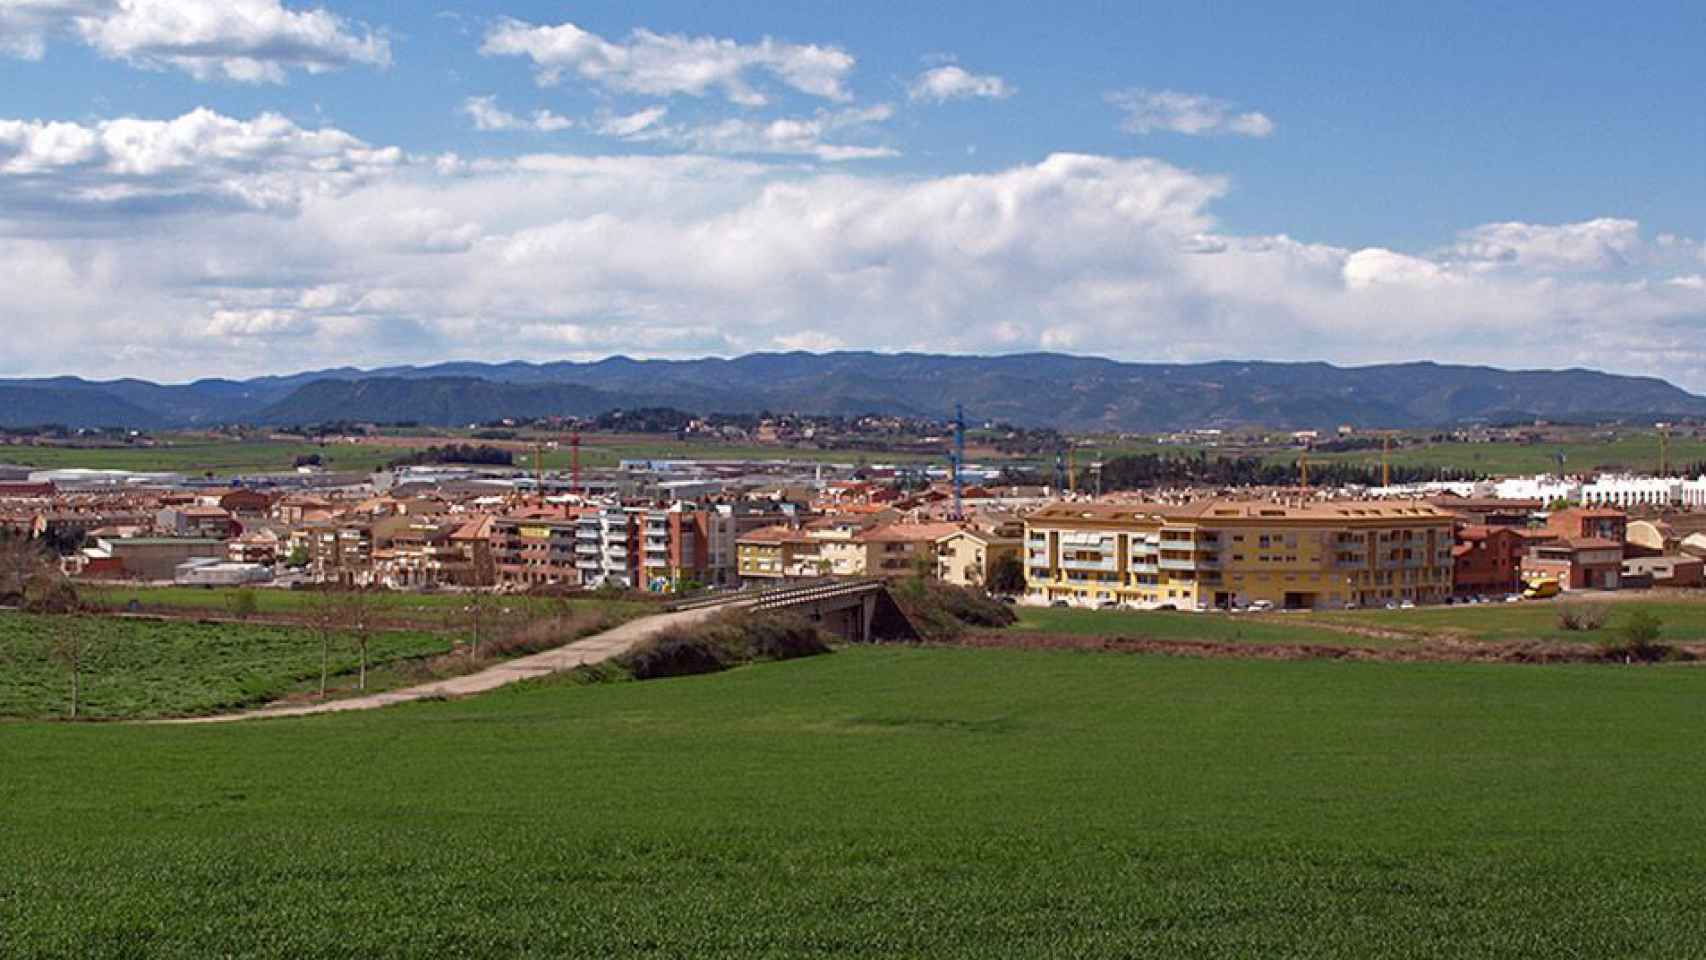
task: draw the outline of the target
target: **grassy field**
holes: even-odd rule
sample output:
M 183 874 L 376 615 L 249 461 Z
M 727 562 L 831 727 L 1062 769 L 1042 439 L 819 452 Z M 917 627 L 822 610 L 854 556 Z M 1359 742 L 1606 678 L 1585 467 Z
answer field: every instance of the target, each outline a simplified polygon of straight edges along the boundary
M 1422 636 L 1453 635 L 1491 642 L 1529 640 L 1591 641 L 1616 632 L 1635 610 L 1644 610 L 1658 618 L 1662 625 L 1662 641 L 1674 643 L 1706 643 L 1706 603 L 1699 600 L 1577 601 L 1565 599 L 1550 601 L 1418 608 L 1409 610 L 1379 610 L 1311 613 L 1308 620 L 1344 625 L 1402 631 Z M 1589 632 L 1570 631 L 1560 626 L 1560 614 L 1567 608 L 1586 608 L 1590 605 L 1605 612 L 1602 630 Z
M 69 669 L 51 656 L 58 631 L 75 629 L 85 640 L 81 698 L 81 715 L 91 719 L 137 719 L 210 714 L 265 703 L 318 685 L 321 642 L 310 630 L 289 627 L 130 620 L 95 617 L 72 618 L 0 613 L 0 717 L 33 718 L 64 716 L 70 704 Z M 370 649 L 370 689 L 381 689 L 401 681 L 392 668 L 396 661 L 450 652 L 453 641 L 449 635 L 417 631 L 385 631 L 374 634 Z M 332 649 L 331 669 L 343 687 L 358 667 L 357 652 L 347 638 L 337 638 Z
M 1096 610 L 1017 607 L 1019 621 L 1011 630 L 1099 637 L 1226 643 L 1382 646 L 1390 641 L 1356 636 L 1290 620 L 1291 615 L 1259 616 L 1244 614 Z
M 369 714 L 213 728 L 10 726 L 0 730 L 0 955 L 49 958 L 145 956 L 745 956 L 1067 957 L 1096 956 L 1528 957 L 1693 956 L 1706 939 L 1706 767 L 1698 763 L 1706 674 L 1694 669 L 1291 663 L 940 649 L 866 649 L 676 682 L 522 688 L 469 702 L 424 704 Z
M 246 592 L 255 598 L 257 615 L 295 617 L 306 615 L 322 595 L 312 591 L 178 587 L 142 587 L 93 585 L 79 587 L 79 597 L 90 605 L 109 610 L 125 610 L 134 599 L 140 612 L 206 612 L 212 615 L 225 615 L 231 610 L 235 593 Z M 367 594 L 384 621 L 426 627 L 442 626 L 470 603 L 466 595 L 390 592 Z M 561 600 L 541 597 L 505 596 L 497 603 L 500 607 L 533 614 L 546 614 L 565 610 L 598 612 L 620 621 L 658 610 L 658 604 L 640 600 L 610 599 L 591 594 Z
M 160 445 L 151 448 L 133 447 L 91 448 L 14 446 L 0 447 L 0 463 L 44 469 L 81 468 L 183 473 L 191 476 L 290 471 L 299 456 L 319 455 L 327 469 L 339 472 L 367 473 L 411 451 L 407 449 L 359 445 L 261 440 L 237 442 L 208 440 L 204 437 L 181 439 L 164 437 Z
M 1523 444 L 1511 443 L 1449 443 L 1395 448 L 1389 458 L 1393 466 L 1424 466 L 1453 468 L 1492 476 L 1548 473 L 1557 471 L 1556 455 L 1561 452 L 1566 456 L 1565 469 L 1571 472 L 1591 472 L 1598 469 L 1655 472 L 1659 464 L 1659 444 L 1656 434 L 1637 434 L 1608 441 Z M 1669 458 L 1673 468 L 1706 460 L 1706 440 L 1677 437 L 1671 441 Z M 1310 453 L 1311 463 L 1332 461 L 1352 463 L 1377 468 L 1382 460 L 1379 449 L 1344 453 Z M 1270 455 L 1270 462 L 1296 464 L 1297 451 L 1284 451 Z

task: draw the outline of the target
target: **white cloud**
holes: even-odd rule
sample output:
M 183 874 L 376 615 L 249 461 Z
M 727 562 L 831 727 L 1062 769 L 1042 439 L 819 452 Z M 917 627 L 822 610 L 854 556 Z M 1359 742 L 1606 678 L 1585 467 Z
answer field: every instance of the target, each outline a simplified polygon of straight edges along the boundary
M 653 127 L 667 115 L 667 108 L 659 106 L 644 109 L 628 115 L 610 115 L 602 118 L 597 131 L 602 135 L 626 138 L 635 136 Z
M 628 118 L 617 118 L 617 122 L 602 130 L 632 141 L 664 142 L 699 153 L 743 155 L 808 156 L 828 162 L 895 157 L 899 152 L 890 147 L 829 142 L 826 138 L 847 131 L 865 130 L 892 118 L 893 108 L 885 104 L 870 107 L 830 111 L 823 109 L 808 117 L 789 117 L 767 120 L 732 118 L 703 124 L 659 125 L 663 110 L 646 111 Z M 631 127 L 633 132 L 617 132 Z
M 1125 114 L 1120 126 L 1125 132 L 1142 134 L 1164 131 L 1192 135 L 1230 134 L 1258 138 L 1268 137 L 1276 127 L 1267 116 L 1258 112 L 1240 112 L 1228 101 L 1208 96 L 1167 90 L 1150 90 L 1135 88 L 1107 93 L 1105 99 Z
M 146 204 L 169 208 L 236 205 L 261 210 L 290 210 L 310 196 L 338 193 L 404 162 L 398 148 L 375 148 L 336 128 L 308 130 L 281 116 L 267 113 L 245 122 L 200 108 L 168 122 L 123 117 L 90 125 L 60 122 L 0 120 L 0 198 L 20 206 L 42 209 L 118 207 Z
M 750 45 L 728 39 L 656 33 L 636 28 L 623 43 L 612 42 L 568 22 L 552 27 L 505 18 L 489 30 L 480 51 L 487 56 L 524 56 L 534 62 L 539 83 L 555 86 L 567 72 L 612 91 L 656 96 L 685 95 L 701 97 L 714 90 L 743 107 L 764 105 L 770 98 L 754 86 L 754 74 L 763 74 L 799 93 L 836 101 L 852 99 L 844 84 L 856 60 L 837 47 L 786 43 L 767 38 Z
M 1461 233 L 1457 243 L 1441 252 L 1442 259 L 1467 264 L 1549 270 L 1607 269 L 1631 265 L 1643 255 L 1644 247 L 1638 222 L 1626 219 L 1601 218 L 1584 222 L 1556 225 L 1542 225 L 1514 222 L 1484 224 Z
M 954 63 L 923 71 L 909 87 L 909 98 L 914 101 L 944 102 L 949 100 L 974 98 L 1005 99 L 1017 91 L 998 75 L 974 75 Z
M 537 132 L 556 132 L 573 127 L 573 121 L 545 109 L 538 109 L 526 119 L 505 110 L 498 105 L 496 95 L 468 97 L 464 100 L 460 110 L 472 120 L 476 130 L 489 132 L 526 130 Z
M 391 61 L 388 39 L 322 8 L 291 10 L 277 0 L 5 0 L 0 5 L 0 51 L 35 60 L 43 56 L 48 38 L 62 36 L 78 39 L 104 57 L 152 69 L 175 68 L 203 80 L 219 77 L 242 82 L 283 82 L 290 68 L 318 73 L 355 65 L 387 66 Z
M 1426 358 L 1528 367 L 1582 365 L 1673 377 L 1706 388 L 1706 286 L 1699 282 L 1698 241 L 1673 238 L 1667 258 L 1625 266 L 1581 256 L 1574 268 L 1522 258 L 1492 270 L 1442 254 L 1348 247 L 1226 232 L 1211 212 L 1229 182 L 1152 159 L 1062 155 L 996 172 L 930 177 L 851 172 L 705 156 L 580 156 L 545 153 L 514 158 L 411 158 L 334 131 L 305 131 L 279 119 L 234 120 L 200 112 L 165 124 L 129 119 L 88 126 L 8 122 L 0 127 L 0 288 L 30 291 L 9 305 L 9 321 L 31 335 L 6 346 L 0 362 L 24 372 L 183 378 L 356 364 L 556 356 L 729 354 L 780 347 L 1002 352 L 1054 347 L 1127 358 L 1189 361 L 1241 355 L 1357 362 Z M 118 187 L 143 196 L 196 197 L 195 216 L 153 215 L 57 198 Z M 257 176 L 288 203 L 248 203 Z M 110 128 L 143 130 L 133 145 Z

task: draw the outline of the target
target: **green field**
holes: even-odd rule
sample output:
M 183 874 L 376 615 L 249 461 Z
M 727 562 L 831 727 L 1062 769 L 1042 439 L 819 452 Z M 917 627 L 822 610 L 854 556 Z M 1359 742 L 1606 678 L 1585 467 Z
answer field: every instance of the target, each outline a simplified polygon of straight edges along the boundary
M 326 469 L 338 472 L 368 473 L 411 451 L 407 449 L 364 445 L 261 440 L 251 441 L 212 441 L 202 437 L 182 440 L 164 436 L 156 447 L 79 448 L 20 446 L 0 447 L 0 463 L 44 469 L 84 468 L 129 470 L 143 472 L 176 472 L 193 476 L 290 471 L 299 456 L 320 456 Z
M 1400 631 L 1425 637 L 1451 635 L 1491 642 L 1541 640 L 1590 642 L 1616 633 L 1634 611 L 1642 609 L 1661 620 L 1663 641 L 1674 643 L 1706 643 L 1706 602 L 1678 600 L 1560 601 L 1527 601 L 1513 604 L 1497 603 L 1468 606 L 1440 606 L 1402 610 L 1352 611 L 1308 614 L 1306 619 L 1328 623 Z M 1586 609 L 1590 604 L 1606 613 L 1602 629 L 1589 632 L 1567 630 L 1560 625 L 1560 614 L 1567 608 Z
M 131 719 L 202 715 L 261 705 L 318 684 L 321 646 L 316 634 L 301 628 L 255 625 L 209 624 L 88 617 L 42 617 L 0 612 L 0 718 L 64 716 L 70 704 L 70 670 L 50 654 L 60 631 L 75 631 L 86 640 L 81 685 L 81 715 L 90 719 Z M 453 640 L 449 635 L 417 631 L 375 632 L 370 647 L 370 690 L 397 684 L 391 668 L 397 661 L 450 652 Z M 341 686 L 347 686 L 358 667 L 358 654 L 348 638 L 339 637 L 333 643 L 331 669 Z
M 307 615 L 323 594 L 313 591 L 179 587 L 139 587 L 96 585 L 79 587 L 79 597 L 86 605 L 120 611 L 136 600 L 139 612 L 204 611 L 211 615 L 228 614 L 236 593 L 247 593 L 255 599 L 255 611 L 259 616 L 300 617 Z M 401 592 L 379 592 L 365 595 L 384 622 L 425 627 L 439 627 L 456 618 L 469 602 L 467 595 L 450 593 L 428 594 Z M 609 599 L 590 594 L 560 599 L 509 595 L 495 602 L 498 608 L 536 615 L 571 611 L 600 613 L 618 622 L 658 610 L 659 604 L 641 600 Z
M 1259 616 L 1247 614 L 1127 611 L 1017 607 L 1019 621 L 1012 630 L 1069 635 L 1193 642 L 1348 646 L 1382 646 L 1391 641 L 1366 638 L 1289 620 L 1290 615 Z
M 1682 667 L 1536 667 L 1254 662 L 1096 654 L 872 648 L 692 679 L 582 687 L 546 684 L 459 703 L 426 703 L 374 713 L 212 728 L 8 725 L 0 741 L 0 956 L 84 958 L 147 956 L 454 956 L 1387 957 L 1696 956 L 1706 939 L 1706 767 L 1698 763 L 1706 673 Z
M 1623 436 L 1615 440 L 1586 442 L 1507 443 L 1450 443 L 1396 447 L 1390 453 L 1390 465 L 1451 468 L 1492 476 L 1541 474 L 1557 472 L 1556 455 L 1561 452 L 1566 456 L 1565 469 L 1573 473 L 1592 472 L 1599 469 L 1656 472 L 1659 465 L 1659 442 L 1656 434 Z M 1706 440 L 1676 437 L 1671 440 L 1669 458 L 1673 470 L 1688 464 L 1706 461 Z M 1379 449 L 1341 453 L 1310 453 L 1310 463 L 1343 462 L 1378 468 L 1382 460 Z M 1285 451 L 1268 456 L 1271 463 L 1296 464 L 1297 451 Z

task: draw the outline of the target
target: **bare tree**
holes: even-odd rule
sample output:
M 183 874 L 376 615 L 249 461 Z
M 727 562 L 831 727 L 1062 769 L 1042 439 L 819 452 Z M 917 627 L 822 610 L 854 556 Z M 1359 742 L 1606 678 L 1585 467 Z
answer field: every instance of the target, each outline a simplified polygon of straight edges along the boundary
M 354 645 L 359 655 L 359 690 L 366 690 L 370 647 L 375 627 L 374 623 L 378 610 L 372 594 L 358 589 L 342 596 L 340 604 L 341 623 Z
M 342 624 L 343 612 L 339 595 L 329 590 L 323 590 L 315 593 L 306 608 L 308 621 L 313 633 L 320 642 L 320 672 L 319 695 L 323 700 L 327 693 L 330 654 L 332 643 Z
M 80 719 L 83 675 L 92 658 L 94 652 L 88 626 L 81 617 L 68 616 L 54 619 L 52 627 L 52 641 L 50 654 L 53 659 L 68 668 L 70 687 L 69 719 Z
M 50 566 L 46 553 L 37 542 L 23 537 L 11 536 L 0 540 L 0 603 L 16 605 L 23 602 L 29 582 L 46 571 Z

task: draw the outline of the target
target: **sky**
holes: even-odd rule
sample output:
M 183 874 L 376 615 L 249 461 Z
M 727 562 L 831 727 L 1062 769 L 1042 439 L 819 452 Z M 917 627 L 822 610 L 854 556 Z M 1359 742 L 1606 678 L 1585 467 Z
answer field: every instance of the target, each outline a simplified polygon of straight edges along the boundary
M 1463 362 L 1517 368 L 1578 366 L 1659 377 L 1706 392 L 1706 4 L 1691 3 L 1204 3 L 862 2 L 383 3 L 369 0 L 0 0 L 0 376 L 142 377 L 170 381 L 402 363 L 700 356 L 797 349 L 1007 353 L 1047 350 L 1158 362 L 1234 359 Z

